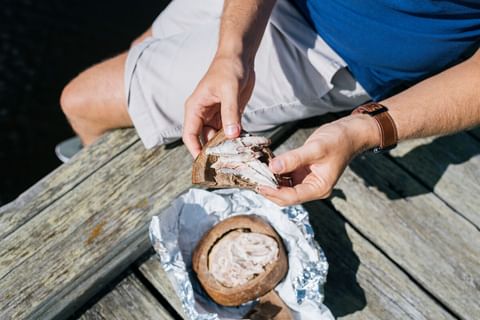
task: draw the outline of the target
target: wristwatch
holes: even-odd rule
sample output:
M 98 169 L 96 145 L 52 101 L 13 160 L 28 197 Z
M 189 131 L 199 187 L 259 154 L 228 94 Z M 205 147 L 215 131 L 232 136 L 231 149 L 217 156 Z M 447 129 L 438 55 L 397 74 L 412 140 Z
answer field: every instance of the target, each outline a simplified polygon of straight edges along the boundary
M 352 113 L 353 114 L 363 113 L 372 116 L 375 120 L 380 133 L 380 145 L 371 150 L 375 153 L 379 153 L 387 151 L 393 149 L 397 144 L 398 138 L 396 126 L 392 118 L 388 112 L 388 108 L 381 104 L 372 102 L 360 106 L 354 109 Z

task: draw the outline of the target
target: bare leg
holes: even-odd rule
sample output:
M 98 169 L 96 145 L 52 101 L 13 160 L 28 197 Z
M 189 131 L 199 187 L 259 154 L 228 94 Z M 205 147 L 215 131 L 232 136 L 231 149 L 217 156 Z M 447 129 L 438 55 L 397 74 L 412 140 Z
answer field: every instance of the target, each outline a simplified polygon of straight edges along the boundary
M 88 145 L 95 141 L 98 137 L 110 129 L 126 127 L 130 127 L 133 125 L 127 110 L 127 103 L 125 94 L 124 81 L 125 61 L 128 53 L 124 53 L 93 66 L 81 73 L 68 84 L 63 90 L 60 103 L 63 111 L 68 119 L 72 127 L 82 141 L 83 145 Z M 151 30 L 149 29 L 132 43 L 132 45 L 140 42 L 145 38 L 151 35 Z

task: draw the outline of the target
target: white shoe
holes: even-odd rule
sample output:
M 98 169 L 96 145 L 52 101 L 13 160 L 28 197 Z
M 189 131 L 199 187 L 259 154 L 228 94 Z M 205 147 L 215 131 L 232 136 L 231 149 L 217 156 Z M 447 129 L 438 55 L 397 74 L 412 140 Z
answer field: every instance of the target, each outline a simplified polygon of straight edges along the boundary
M 83 149 L 83 146 L 79 137 L 75 135 L 75 137 L 70 138 L 58 144 L 55 148 L 55 152 L 58 158 L 64 163 L 68 162 L 70 159 L 82 149 Z

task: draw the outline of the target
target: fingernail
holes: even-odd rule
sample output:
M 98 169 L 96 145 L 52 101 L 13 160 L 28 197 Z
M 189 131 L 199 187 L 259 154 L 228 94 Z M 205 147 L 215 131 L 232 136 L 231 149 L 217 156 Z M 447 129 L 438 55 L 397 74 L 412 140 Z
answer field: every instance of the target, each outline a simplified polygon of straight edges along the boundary
M 281 161 L 277 159 L 273 159 L 270 164 L 270 168 L 271 168 L 273 172 L 281 172 L 283 169 L 283 165 Z
M 239 134 L 240 130 L 240 128 L 238 124 L 232 124 L 224 127 L 224 131 L 227 136 L 237 136 Z

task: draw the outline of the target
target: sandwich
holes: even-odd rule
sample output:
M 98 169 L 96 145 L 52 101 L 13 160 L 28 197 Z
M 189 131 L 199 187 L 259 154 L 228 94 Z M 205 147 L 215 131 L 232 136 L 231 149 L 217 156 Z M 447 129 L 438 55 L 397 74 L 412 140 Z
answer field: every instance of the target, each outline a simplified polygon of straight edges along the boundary
M 220 188 L 237 187 L 251 189 L 255 190 L 259 186 L 265 186 L 276 188 L 281 184 L 287 186 L 290 179 L 273 174 L 268 165 L 274 155 L 269 148 L 271 142 L 268 138 L 260 136 L 256 136 L 246 133 L 242 133 L 239 138 L 227 139 L 223 131 L 221 129 L 209 142 L 205 144 L 202 151 L 194 162 L 192 172 L 192 183 L 212 188 Z
M 283 243 L 280 237 L 276 232 L 263 218 L 253 215 L 237 215 L 224 220 L 218 223 L 203 236 L 193 253 L 192 260 L 192 266 L 201 285 L 211 298 L 219 304 L 227 306 L 237 306 L 256 299 L 269 294 L 286 275 L 288 268 L 287 254 Z M 282 309 L 289 310 L 283 304 L 276 302 L 278 311 Z

